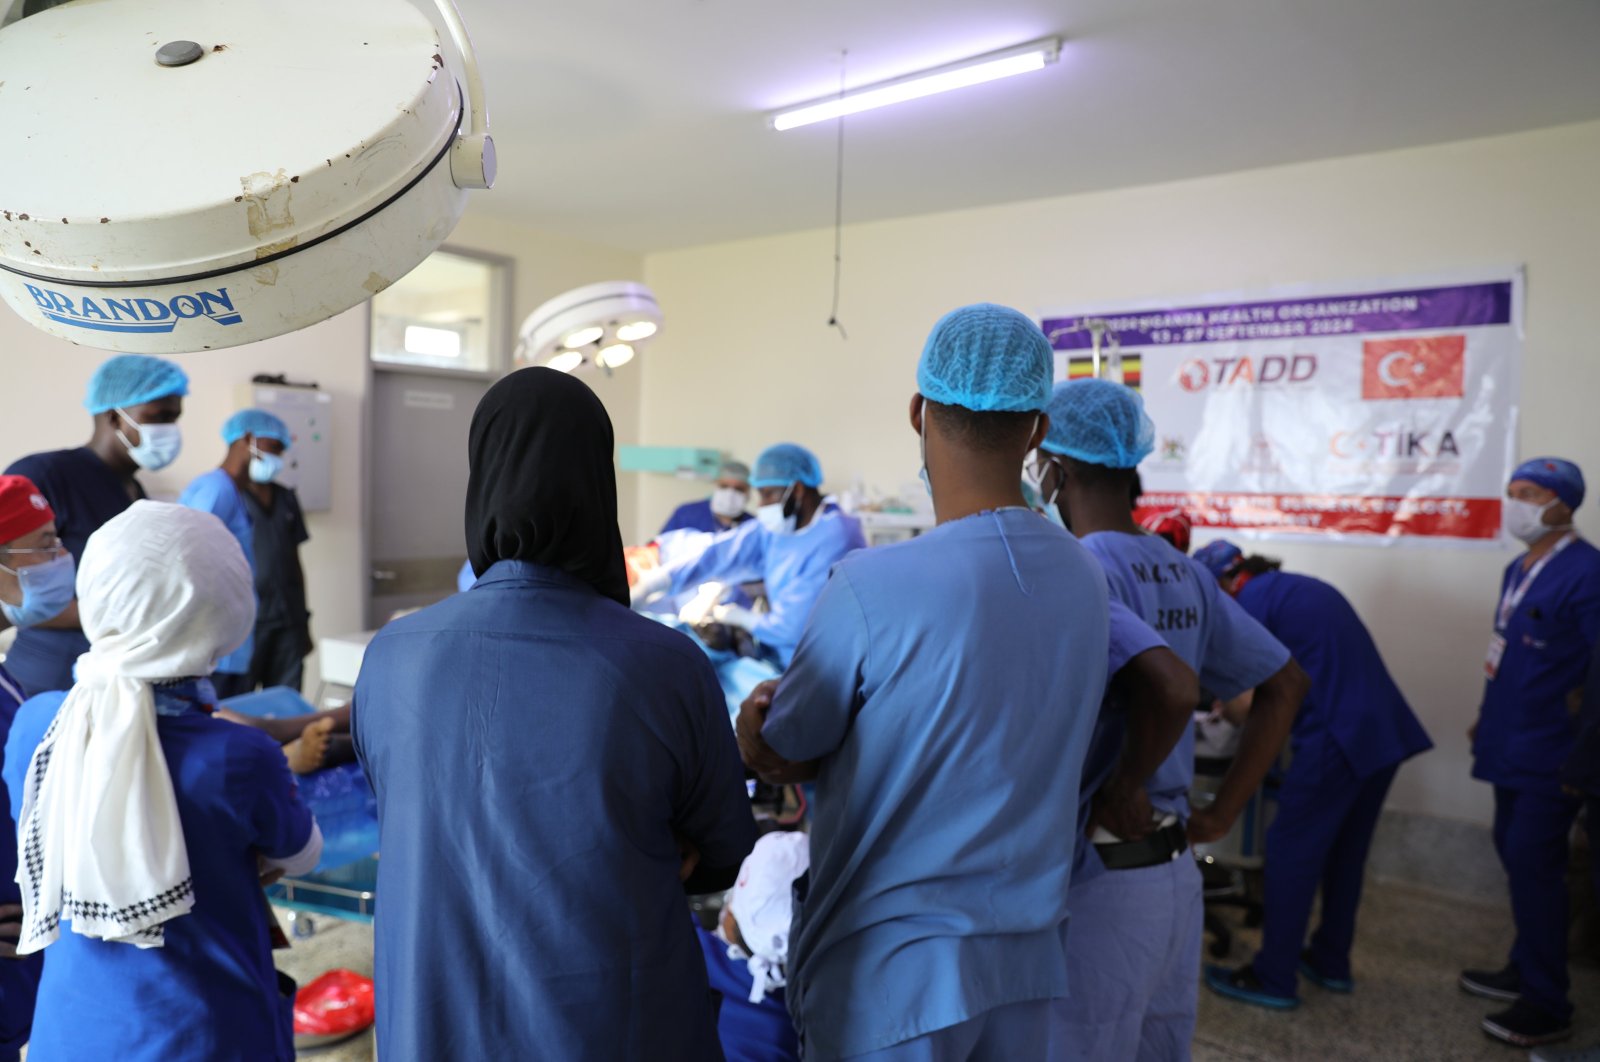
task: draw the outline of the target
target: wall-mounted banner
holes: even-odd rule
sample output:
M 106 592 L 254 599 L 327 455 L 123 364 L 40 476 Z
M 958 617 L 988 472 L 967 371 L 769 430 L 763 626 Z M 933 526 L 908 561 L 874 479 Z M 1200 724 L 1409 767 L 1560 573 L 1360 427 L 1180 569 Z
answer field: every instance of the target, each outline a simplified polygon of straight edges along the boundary
M 1521 362 L 1523 279 L 1521 269 L 1446 283 L 1410 281 L 1271 290 L 1242 297 L 1216 297 L 1046 315 L 1042 323 L 1057 353 L 1057 379 L 1080 376 L 1093 339 L 1083 322 L 1101 318 L 1115 334 L 1123 361 L 1138 365 L 1140 390 L 1156 427 L 1157 449 L 1140 467 L 1145 492 L 1140 511 L 1185 508 L 1198 526 L 1277 536 L 1334 537 L 1384 544 L 1406 539 L 1495 543 L 1501 535 L 1501 496 L 1513 465 Z

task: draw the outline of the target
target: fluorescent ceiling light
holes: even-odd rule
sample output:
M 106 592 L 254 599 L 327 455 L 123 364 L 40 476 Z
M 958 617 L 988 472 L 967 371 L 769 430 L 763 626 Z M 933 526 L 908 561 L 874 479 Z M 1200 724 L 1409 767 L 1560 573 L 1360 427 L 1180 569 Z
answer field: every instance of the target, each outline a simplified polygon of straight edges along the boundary
M 458 330 L 411 325 L 405 327 L 403 342 L 405 350 L 412 354 L 440 358 L 457 358 L 461 357 L 462 335 Z
M 1048 39 L 967 60 L 848 92 L 842 95 L 774 113 L 770 118 L 773 128 L 782 131 L 843 116 L 1041 69 L 1059 57 L 1059 39 Z

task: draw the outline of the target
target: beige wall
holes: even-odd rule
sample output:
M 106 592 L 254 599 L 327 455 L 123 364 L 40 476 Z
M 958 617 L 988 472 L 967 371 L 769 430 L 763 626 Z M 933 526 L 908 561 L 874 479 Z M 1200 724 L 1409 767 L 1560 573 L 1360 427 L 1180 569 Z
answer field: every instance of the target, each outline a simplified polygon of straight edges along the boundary
M 307 516 L 311 539 L 303 551 L 314 631 L 318 637 L 363 629 L 366 582 L 365 490 L 368 310 L 365 304 L 330 321 L 295 334 L 244 347 L 175 358 L 191 376 L 192 389 L 184 414 L 185 449 L 171 468 L 141 477 L 152 496 L 174 499 L 190 479 L 221 462 L 220 424 L 236 409 L 238 389 L 258 373 L 287 374 L 292 381 L 314 381 L 334 396 L 333 510 Z M 83 444 L 90 437 L 90 418 L 81 405 L 87 379 L 107 353 L 71 345 L 40 333 L 9 312 L 0 312 L 0 346 L 5 362 L 4 409 L 0 413 L 0 468 L 26 453 Z M 514 258 L 513 329 L 535 305 L 571 287 L 606 279 L 639 279 L 642 269 L 640 256 L 539 233 L 469 215 L 450 238 L 449 245 Z M 625 371 L 612 380 L 586 377 L 609 407 L 621 442 L 633 442 L 639 407 L 639 375 Z M 623 527 L 633 524 L 636 489 L 626 480 L 620 486 Z M 313 658 L 306 688 L 314 693 L 317 676 Z
M 1029 311 L 1265 287 L 1290 282 L 1333 282 L 1518 264 L 1529 267 L 1521 451 L 1571 454 L 1600 479 L 1600 438 L 1592 411 L 1600 380 L 1591 319 L 1600 277 L 1599 122 L 1522 135 L 1242 173 L 1229 176 L 849 227 L 845 235 L 843 320 L 850 340 L 827 328 L 832 233 L 817 231 L 648 256 L 644 274 L 664 306 L 668 327 L 642 364 L 641 442 L 722 446 L 748 458 L 771 441 L 790 438 L 815 447 L 836 489 L 858 474 L 870 484 L 892 489 L 917 475 L 917 441 L 905 423 L 917 355 L 931 322 L 954 305 L 990 299 Z M 1344 589 L 1372 627 L 1392 669 L 1439 746 L 1403 770 L 1390 802 L 1404 809 L 1485 822 L 1491 809 L 1488 788 L 1470 781 L 1466 729 L 1474 715 L 1497 576 L 1510 553 L 1273 544 L 1289 566 L 1328 578 Z M 638 537 L 647 536 L 673 503 L 696 493 L 693 486 L 640 476 Z M 1580 524 L 1600 539 L 1599 504 L 1589 504 Z

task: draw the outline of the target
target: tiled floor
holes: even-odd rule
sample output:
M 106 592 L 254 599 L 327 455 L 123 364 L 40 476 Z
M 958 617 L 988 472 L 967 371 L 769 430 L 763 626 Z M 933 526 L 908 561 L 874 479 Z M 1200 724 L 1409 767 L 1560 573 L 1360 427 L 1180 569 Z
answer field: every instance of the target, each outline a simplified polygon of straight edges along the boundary
M 1455 974 L 1465 966 L 1498 965 L 1510 938 L 1509 914 L 1503 909 L 1464 903 L 1400 886 L 1372 886 L 1364 906 L 1355 963 L 1358 991 L 1349 997 L 1328 995 L 1307 984 L 1300 1009 L 1282 1014 L 1226 1002 L 1202 990 L 1194 1056 L 1197 1062 L 1253 1062 L 1393 1059 L 1414 1062 L 1473 1060 L 1516 1062 L 1526 1055 L 1485 1039 L 1477 1024 L 1494 1005 L 1462 994 L 1455 986 Z M 342 966 L 365 973 L 371 972 L 371 928 L 317 917 L 317 931 L 277 957 L 280 967 L 304 983 L 328 968 Z M 1600 1041 L 1600 967 L 1589 964 L 1574 967 L 1573 997 L 1580 1009 L 1575 1044 Z M 300 1055 L 315 1062 L 369 1062 L 373 1055 L 371 1033 L 345 1044 Z M 1240 927 L 1229 962 L 1242 962 L 1252 954 L 1258 936 Z

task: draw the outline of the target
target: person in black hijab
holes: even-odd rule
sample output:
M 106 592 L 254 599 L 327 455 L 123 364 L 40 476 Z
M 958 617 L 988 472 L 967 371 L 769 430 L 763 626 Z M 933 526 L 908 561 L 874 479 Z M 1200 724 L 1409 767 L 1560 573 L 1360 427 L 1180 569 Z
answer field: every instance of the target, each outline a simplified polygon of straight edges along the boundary
M 580 380 L 536 367 L 516 372 L 490 388 L 470 429 L 466 543 L 478 580 L 471 590 L 387 625 L 368 647 L 354 696 L 355 749 L 377 796 L 381 847 L 378 881 L 384 911 L 376 923 L 377 1034 L 386 1055 L 399 1058 L 637 1058 L 699 1060 L 721 1058 L 709 988 L 684 893 L 726 889 L 757 836 L 724 697 L 704 653 L 687 637 L 630 611 L 616 508 L 612 429 L 602 404 Z

